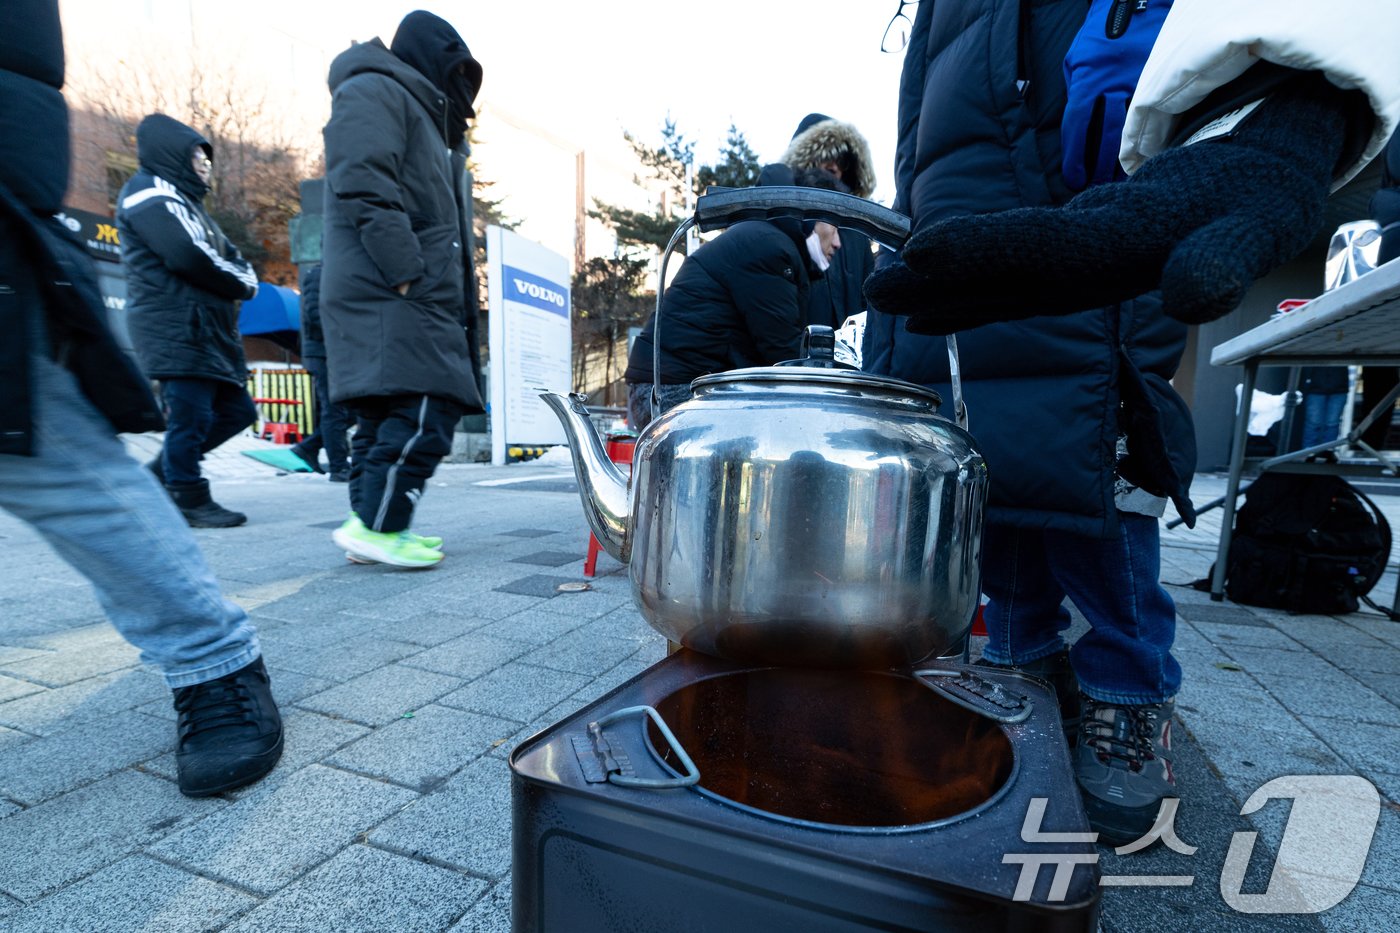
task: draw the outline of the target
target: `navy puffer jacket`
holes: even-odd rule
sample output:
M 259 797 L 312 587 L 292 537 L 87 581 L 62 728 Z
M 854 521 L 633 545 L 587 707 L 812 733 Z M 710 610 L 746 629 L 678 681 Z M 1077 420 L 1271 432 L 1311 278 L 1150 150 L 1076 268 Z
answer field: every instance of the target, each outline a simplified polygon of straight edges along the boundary
M 1160 314 L 1157 297 L 1149 295 L 1124 305 L 1069 315 L 984 326 L 958 334 L 964 392 L 973 433 L 987 460 L 991 481 L 988 522 L 1108 537 L 1117 532 L 1114 490 L 1116 440 L 1127 430 L 1131 457 L 1121 468 L 1127 478 L 1153 492 L 1172 497 L 1187 515 L 1195 455 L 1194 434 L 1188 409 L 1168 383 L 1185 349 L 1186 327 Z M 1061 62 L 1087 10 L 1084 0 L 941 0 L 920 5 L 906 54 L 900 93 L 896 209 L 911 215 L 915 228 L 948 217 L 1065 202 L 1072 195 L 1060 176 L 1059 122 L 1066 102 Z M 903 319 L 871 311 L 865 334 L 864 369 L 937 388 L 948 398 L 949 369 L 944 339 L 908 334 Z

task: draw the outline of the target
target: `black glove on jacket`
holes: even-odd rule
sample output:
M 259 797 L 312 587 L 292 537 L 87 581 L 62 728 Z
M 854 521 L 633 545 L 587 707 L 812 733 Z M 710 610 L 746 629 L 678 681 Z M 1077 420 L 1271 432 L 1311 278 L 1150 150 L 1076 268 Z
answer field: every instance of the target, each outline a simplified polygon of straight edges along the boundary
M 1334 168 L 1342 149 L 1352 99 L 1318 73 L 1308 71 L 1277 89 L 1237 125 L 1231 135 L 1162 151 L 1126 181 L 1090 188 L 1063 206 L 1026 208 L 945 220 L 918 231 L 904 247 L 903 261 L 888 265 L 866 280 L 866 296 L 877 310 L 910 317 L 906 328 L 913 333 L 945 334 L 999 321 L 1072 313 L 1121 302 L 1161 288 L 1165 313 L 1186 323 L 1201 324 L 1234 310 L 1254 280 L 1298 254 L 1317 234 Z

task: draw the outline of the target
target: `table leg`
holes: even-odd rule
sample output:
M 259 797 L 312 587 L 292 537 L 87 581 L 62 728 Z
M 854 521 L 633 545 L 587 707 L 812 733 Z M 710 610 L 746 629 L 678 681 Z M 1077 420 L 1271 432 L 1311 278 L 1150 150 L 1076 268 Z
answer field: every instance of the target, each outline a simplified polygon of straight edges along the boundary
M 1231 457 L 1226 491 L 1222 505 L 1222 524 L 1215 564 L 1212 575 L 1210 596 L 1213 601 L 1223 601 L 1228 552 L 1233 532 L 1233 522 L 1241 476 L 1244 462 L 1252 397 L 1257 376 L 1258 362 L 1252 361 L 1245 364 L 1243 385 L 1232 438 Z

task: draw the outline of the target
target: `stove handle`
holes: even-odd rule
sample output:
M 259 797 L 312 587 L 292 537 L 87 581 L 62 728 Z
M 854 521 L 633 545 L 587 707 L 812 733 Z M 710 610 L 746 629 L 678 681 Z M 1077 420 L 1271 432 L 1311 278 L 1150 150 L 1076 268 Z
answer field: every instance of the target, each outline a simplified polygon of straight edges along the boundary
M 588 725 L 588 730 L 601 752 L 609 746 L 602 732 L 603 728 L 626 718 L 641 715 L 648 716 L 658 728 L 669 745 L 675 752 L 679 761 L 686 773 L 676 778 L 643 778 L 623 773 L 619 770 L 609 770 L 608 781 L 619 786 L 652 789 L 680 788 L 696 785 L 700 779 L 700 772 L 656 709 L 650 706 L 642 705 L 617 710 Z
M 1004 725 L 1015 725 L 1025 721 L 1032 715 L 1033 703 L 1029 697 L 1014 692 L 965 668 L 957 669 L 924 669 L 913 671 L 916 680 L 945 698 L 970 711 Z

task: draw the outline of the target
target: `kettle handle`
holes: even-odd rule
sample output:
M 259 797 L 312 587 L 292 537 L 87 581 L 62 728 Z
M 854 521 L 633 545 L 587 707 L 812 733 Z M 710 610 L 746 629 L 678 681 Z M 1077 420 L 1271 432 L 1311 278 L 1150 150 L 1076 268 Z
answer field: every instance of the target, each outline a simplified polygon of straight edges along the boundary
M 910 217 L 862 198 L 836 191 L 798 186 L 768 186 L 738 189 L 713 186 L 697 199 L 694 218 L 700 230 L 706 232 L 749 220 L 770 220 L 782 217 L 829 222 L 836 226 L 855 230 L 892 249 L 900 249 L 911 233 Z

